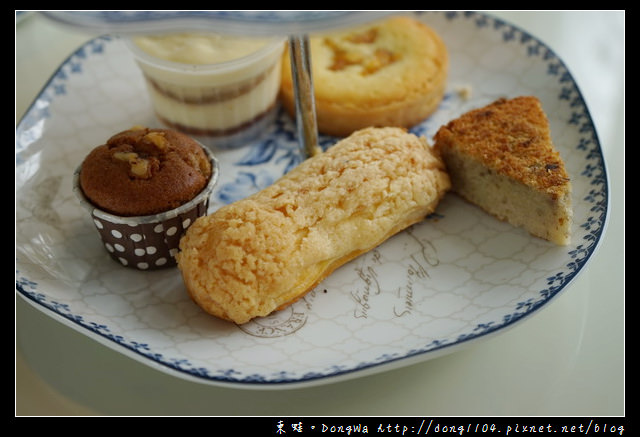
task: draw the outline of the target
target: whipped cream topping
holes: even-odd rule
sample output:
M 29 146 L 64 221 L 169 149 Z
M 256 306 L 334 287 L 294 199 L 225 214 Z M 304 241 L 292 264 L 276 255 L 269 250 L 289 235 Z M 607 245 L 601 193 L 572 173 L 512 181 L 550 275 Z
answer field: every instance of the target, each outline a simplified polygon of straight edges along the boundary
M 257 51 L 266 45 L 270 41 L 265 39 L 224 35 L 213 33 L 172 33 L 161 35 L 147 35 L 134 38 L 134 43 L 142 50 L 151 55 L 164 60 L 185 64 L 204 65 L 230 61 L 246 56 Z

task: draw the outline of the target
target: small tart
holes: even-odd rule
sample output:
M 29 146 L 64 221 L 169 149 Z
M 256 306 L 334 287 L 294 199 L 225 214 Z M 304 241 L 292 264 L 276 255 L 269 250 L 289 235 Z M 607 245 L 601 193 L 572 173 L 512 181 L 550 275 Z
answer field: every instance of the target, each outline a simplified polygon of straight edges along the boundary
M 436 110 L 444 94 L 449 65 L 448 54 L 445 44 L 435 31 L 420 21 L 406 16 L 393 16 L 381 21 L 334 33 L 312 36 L 310 42 L 312 73 L 319 133 L 336 136 L 346 136 L 361 128 L 392 126 L 409 128 L 425 119 Z M 293 81 L 288 50 L 282 60 L 281 98 L 283 105 L 292 116 L 295 112 Z

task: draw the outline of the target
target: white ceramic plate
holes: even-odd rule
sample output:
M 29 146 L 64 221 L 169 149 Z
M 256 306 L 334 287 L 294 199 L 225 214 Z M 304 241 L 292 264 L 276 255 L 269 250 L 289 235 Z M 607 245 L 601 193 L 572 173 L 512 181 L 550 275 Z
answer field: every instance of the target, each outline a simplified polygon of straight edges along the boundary
M 105 36 L 91 41 L 70 56 L 43 89 L 16 130 L 16 287 L 19 295 L 45 313 L 120 352 L 167 373 L 202 383 L 251 388 L 286 388 L 324 383 L 368 374 L 433 358 L 513 326 L 544 306 L 568 286 L 594 252 L 605 230 L 608 202 L 606 170 L 595 129 L 579 90 L 563 62 L 542 42 L 507 23 L 478 13 L 415 13 L 442 35 L 450 51 L 451 67 L 448 92 L 436 114 L 413 130 L 431 139 L 441 125 L 463 113 L 503 96 L 538 95 L 550 119 L 553 138 L 567 165 L 573 184 L 574 223 L 572 244 L 563 248 L 533 237 L 491 217 L 452 194 L 446 196 L 434 215 L 344 266 L 290 308 L 239 327 L 208 316 L 188 298 L 177 269 L 145 272 L 125 268 L 108 258 L 90 219 L 72 194 L 72 172 L 89 151 L 113 134 L 136 124 L 156 124 L 140 72 L 121 42 Z M 212 196 L 210 211 L 263 188 L 300 161 L 295 126 L 282 112 L 264 138 L 243 148 L 216 153 L 221 165 L 220 182 Z M 335 139 L 320 136 L 324 148 Z

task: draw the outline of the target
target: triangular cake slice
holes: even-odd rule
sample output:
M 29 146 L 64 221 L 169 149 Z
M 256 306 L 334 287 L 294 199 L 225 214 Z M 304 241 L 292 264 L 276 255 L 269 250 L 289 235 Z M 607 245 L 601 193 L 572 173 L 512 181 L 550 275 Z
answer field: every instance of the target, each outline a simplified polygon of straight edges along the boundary
M 435 137 L 434 147 L 440 152 L 451 178 L 452 191 L 498 218 L 525 229 L 533 235 L 561 245 L 570 244 L 572 216 L 570 179 L 560 155 L 553 145 L 548 120 L 540 102 L 536 97 L 523 96 L 510 99 L 500 99 L 482 108 L 471 110 L 440 128 Z

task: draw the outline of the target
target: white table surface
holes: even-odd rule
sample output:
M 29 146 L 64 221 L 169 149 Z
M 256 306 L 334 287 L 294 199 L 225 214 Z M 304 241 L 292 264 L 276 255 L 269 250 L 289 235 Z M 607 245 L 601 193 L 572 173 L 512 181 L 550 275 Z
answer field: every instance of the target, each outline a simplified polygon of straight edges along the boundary
M 150 416 L 155 415 L 286 416 L 625 416 L 624 223 L 624 86 L 625 11 L 505 12 L 491 11 L 495 14 L 542 40 L 565 62 L 585 97 L 599 135 L 609 175 L 611 206 L 608 228 L 599 249 L 576 280 L 560 296 L 536 314 L 511 329 L 447 355 L 404 368 L 346 381 L 306 388 L 273 391 L 224 388 L 187 381 L 152 369 L 79 333 L 33 308 L 16 294 L 15 305 L 16 331 L 15 416 Z M 95 36 L 56 25 L 33 13 L 16 22 L 16 125 L 57 67 L 78 47 Z

